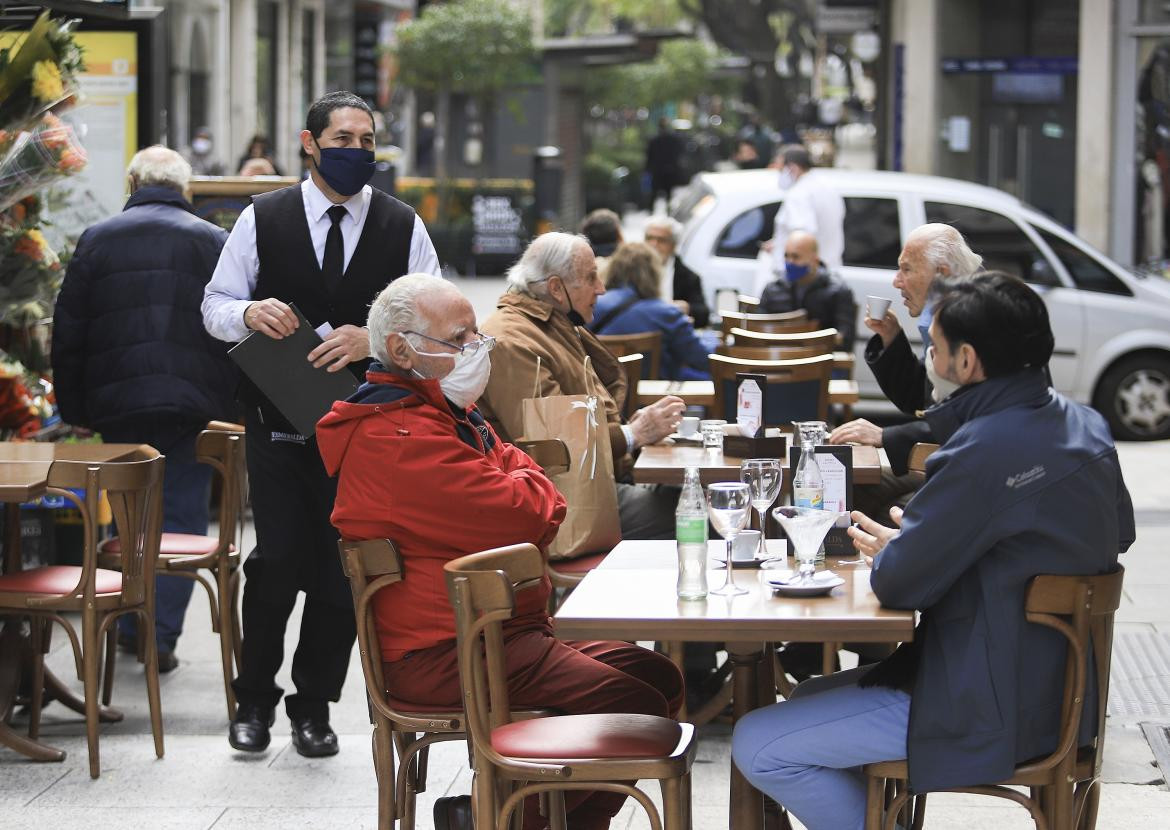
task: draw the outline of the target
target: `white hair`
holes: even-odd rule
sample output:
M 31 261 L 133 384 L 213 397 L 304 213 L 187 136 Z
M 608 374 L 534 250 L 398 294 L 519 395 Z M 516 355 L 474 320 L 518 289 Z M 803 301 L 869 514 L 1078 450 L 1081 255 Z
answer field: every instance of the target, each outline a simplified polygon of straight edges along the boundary
M 682 224 L 677 220 L 668 216 L 654 216 L 647 221 L 645 226 L 647 230 L 652 227 L 658 227 L 667 229 L 675 245 L 679 244 L 683 228 Z
M 581 250 L 591 250 L 588 241 L 584 236 L 560 232 L 548 232 L 536 238 L 525 251 L 518 262 L 509 269 L 507 276 L 507 293 L 518 293 L 541 298 L 547 297 L 547 291 L 542 283 L 554 274 L 568 280 L 576 277 L 575 260 Z
M 921 245 L 924 257 L 933 268 L 941 270 L 944 265 L 952 276 L 965 277 L 972 276 L 982 268 L 982 257 L 974 253 L 969 247 L 959 231 L 950 225 L 939 223 L 929 223 L 914 229 L 907 237 L 906 244 L 916 243 Z
M 424 273 L 416 273 L 403 276 L 395 280 L 379 293 L 371 305 L 367 322 L 368 335 L 371 354 L 382 364 L 387 366 L 394 365 L 386 348 L 386 342 L 389 334 L 410 331 L 429 334 L 429 325 L 418 311 L 419 299 L 430 293 L 440 291 L 458 291 L 451 283 L 440 277 Z
M 192 169 L 189 163 L 177 152 L 161 145 L 153 145 L 137 152 L 132 158 L 126 173 L 135 179 L 137 187 L 154 186 L 166 187 L 181 192 L 186 190 L 192 174 Z

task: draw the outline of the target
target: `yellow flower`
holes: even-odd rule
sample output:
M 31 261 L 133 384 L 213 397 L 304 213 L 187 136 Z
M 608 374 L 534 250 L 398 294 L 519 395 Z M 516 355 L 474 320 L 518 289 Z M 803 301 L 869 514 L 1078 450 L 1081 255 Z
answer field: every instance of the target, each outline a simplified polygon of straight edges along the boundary
M 43 262 L 49 259 L 48 255 L 52 253 L 43 235 L 39 230 L 34 228 L 27 231 L 18 239 L 14 248 L 15 252 L 35 262 Z
M 60 72 L 55 62 L 48 60 L 43 60 L 35 63 L 32 70 L 32 92 L 35 97 L 47 103 L 54 102 L 64 97 L 64 90 Z

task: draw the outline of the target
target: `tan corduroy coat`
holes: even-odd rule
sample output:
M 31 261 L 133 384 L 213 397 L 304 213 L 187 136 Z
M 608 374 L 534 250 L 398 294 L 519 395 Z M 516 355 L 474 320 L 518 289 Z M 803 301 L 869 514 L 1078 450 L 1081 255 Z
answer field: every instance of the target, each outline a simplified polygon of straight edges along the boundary
M 533 396 L 534 390 L 541 396 L 599 393 L 605 407 L 616 476 L 620 478 L 632 465 L 625 438 L 620 428 L 622 405 L 628 392 L 624 369 L 587 328 L 573 326 L 566 314 L 548 303 L 526 295 L 508 293 L 499 299 L 496 311 L 480 324 L 480 330 L 498 340 L 491 354 L 491 375 L 486 391 L 478 402 L 479 408 L 502 439 L 511 442 L 523 436 L 522 401 Z M 587 355 L 603 390 L 587 382 L 584 365 Z

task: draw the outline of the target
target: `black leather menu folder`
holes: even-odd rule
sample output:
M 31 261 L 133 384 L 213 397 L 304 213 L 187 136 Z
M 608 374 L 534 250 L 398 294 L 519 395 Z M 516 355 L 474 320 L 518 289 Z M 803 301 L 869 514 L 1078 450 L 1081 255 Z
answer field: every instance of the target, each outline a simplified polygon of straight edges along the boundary
M 346 399 L 358 388 L 358 382 L 350 371 L 327 372 L 326 367 L 314 368 L 306 356 L 323 341 L 299 310 L 292 306 L 301 324 L 292 335 L 278 340 L 259 332 L 253 332 L 229 350 L 228 355 L 302 435 L 314 436 L 317 421 L 330 409 L 335 401 Z

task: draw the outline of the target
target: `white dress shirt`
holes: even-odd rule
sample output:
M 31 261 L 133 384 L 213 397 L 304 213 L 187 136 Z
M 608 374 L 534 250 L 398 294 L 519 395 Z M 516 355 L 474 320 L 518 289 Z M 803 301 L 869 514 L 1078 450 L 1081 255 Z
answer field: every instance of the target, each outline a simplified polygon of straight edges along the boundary
M 229 342 L 241 341 L 250 331 L 243 318 L 255 290 L 259 269 L 254 208 L 250 203 L 240 214 L 222 251 L 214 272 L 206 287 L 201 308 L 206 329 L 215 338 Z M 306 217 L 318 267 L 322 264 L 326 240 L 331 224 L 327 211 L 333 205 L 309 177 L 300 184 Z M 368 184 L 343 204 L 347 211 L 340 221 L 343 244 L 343 270 L 348 267 L 364 227 L 372 197 L 372 188 Z M 407 272 L 441 275 L 437 253 L 421 220 L 416 214 L 411 241 Z
M 773 238 L 773 274 L 758 273 L 754 296 L 760 296 L 765 285 L 773 279 L 782 276 L 785 270 L 785 247 L 788 236 L 794 231 L 801 230 L 809 233 L 817 239 L 819 259 L 832 269 L 840 268 L 843 260 L 845 207 L 842 196 L 821 182 L 815 169 L 802 175 L 786 193 L 781 207 L 776 216 Z

